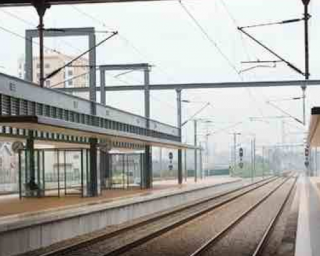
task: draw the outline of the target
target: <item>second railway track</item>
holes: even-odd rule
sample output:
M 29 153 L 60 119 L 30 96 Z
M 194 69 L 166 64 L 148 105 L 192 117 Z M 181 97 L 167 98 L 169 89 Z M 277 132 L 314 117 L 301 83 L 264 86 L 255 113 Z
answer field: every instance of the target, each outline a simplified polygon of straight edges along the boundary
M 265 248 L 267 245 L 269 236 L 271 236 L 272 232 L 286 205 L 294 189 L 297 180 L 297 176 L 293 179 L 289 177 L 262 198 L 255 204 L 236 218 L 224 229 L 201 245 L 197 250 L 190 254 L 190 256 L 206 256 L 213 255 L 217 256 L 230 255 L 241 255 L 262 256 Z M 259 230 L 257 231 L 251 228 L 251 231 L 256 233 L 250 237 L 246 237 L 239 245 L 235 244 L 231 246 L 225 246 L 232 241 L 237 241 L 241 235 L 245 237 L 245 231 L 249 231 L 243 228 L 247 225 L 244 222 L 259 226 L 256 220 L 262 223 L 268 223 L 265 229 L 260 227 L 255 229 Z M 283 189 L 281 200 L 274 195 L 273 203 L 268 206 L 273 206 L 271 220 L 267 221 L 261 219 L 263 218 L 269 219 L 266 214 L 262 214 L 263 208 L 260 208 L 261 220 L 259 221 L 259 213 L 258 209 L 275 194 L 281 192 L 280 189 Z M 287 188 L 283 188 L 286 183 L 291 182 Z M 255 219 L 256 221 L 249 220 L 251 214 L 251 219 Z M 274 201 L 280 201 L 276 204 Z M 224 238 L 229 241 L 223 241 Z

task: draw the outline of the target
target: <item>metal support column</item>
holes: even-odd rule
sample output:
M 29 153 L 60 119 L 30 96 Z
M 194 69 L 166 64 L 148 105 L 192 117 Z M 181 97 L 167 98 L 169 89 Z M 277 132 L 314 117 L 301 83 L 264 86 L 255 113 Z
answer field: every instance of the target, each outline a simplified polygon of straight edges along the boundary
M 187 182 L 188 173 L 187 164 L 187 149 L 185 149 L 184 152 L 184 161 L 185 175 L 185 182 Z
M 100 102 L 102 105 L 106 105 L 106 93 L 105 89 L 106 83 L 105 74 L 105 70 L 101 70 L 100 73 Z
M 253 180 L 256 176 L 256 139 L 254 136 L 253 143 L 253 167 L 254 173 Z
M 203 151 L 201 143 L 199 143 L 200 150 L 199 154 L 200 152 L 200 158 L 199 156 L 200 160 L 200 164 L 199 162 L 200 166 L 199 170 L 200 172 L 200 178 L 203 179 L 203 155 L 202 151 Z
M 96 42 L 96 38 L 95 34 L 91 34 L 90 36 L 89 34 L 89 49 L 93 49 L 89 52 L 89 56 L 90 74 L 90 78 L 89 85 L 90 89 L 89 94 L 89 99 L 92 101 L 96 102 L 96 47 L 95 49 Z
M 110 183 L 111 172 L 110 167 L 110 157 L 109 153 L 104 151 L 100 151 L 100 169 L 101 187 L 104 188 L 108 188 Z
M 181 90 L 179 89 L 176 90 L 177 96 L 177 124 L 179 131 L 180 142 L 182 142 L 182 117 L 181 98 Z M 183 180 L 182 161 L 182 150 L 180 149 L 178 149 L 178 184 L 182 184 Z
M 94 196 L 98 196 L 99 193 L 98 188 L 98 177 L 97 160 L 98 154 L 97 156 L 98 148 L 98 140 L 95 138 L 91 138 L 89 139 L 90 147 L 90 173 L 88 179 L 89 177 L 89 188 L 88 195 L 94 197 Z
M 145 146 L 145 150 L 144 165 L 144 174 L 145 172 L 144 178 L 145 176 L 144 188 L 152 188 L 152 153 L 151 146 L 147 146 L 149 145 Z
M 236 160 L 237 162 L 236 157 L 236 153 L 237 155 L 236 148 L 236 139 L 237 133 L 234 133 L 233 135 L 234 137 L 233 139 L 234 141 L 233 157 L 233 169 L 234 173 L 236 169 L 236 163 L 237 165 Z
M 251 156 L 251 182 L 253 182 L 253 178 L 254 174 L 253 175 L 254 171 L 254 167 L 253 164 L 254 166 L 253 161 L 254 161 L 253 158 L 253 146 L 254 148 L 253 143 L 253 139 L 251 139 L 251 148 L 250 152 Z
M 33 37 L 27 34 L 26 32 L 25 38 L 26 36 L 25 45 L 25 70 L 24 79 L 30 82 L 33 82 L 33 43 Z
M 195 182 L 197 182 L 197 121 L 198 120 L 194 119 L 194 147 L 195 145 L 194 154 L 194 166 L 195 170 L 194 177 Z
M 162 176 L 162 166 L 163 168 L 162 161 L 162 147 L 160 147 L 159 150 L 159 169 L 160 179 L 164 178 Z
M 263 165 L 262 169 L 263 167 L 262 174 L 263 180 L 265 176 L 265 171 L 266 167 L 265 169 L 266 165 L 265 152 L 265 148 L 263 145 L 262 150 L 262 155 Z
M 145 86 L 144 95 L 144 102 L 146 123 L 146 127 L 149 133 L 150 125 L 150 87 L 149 89 L 150 82 L 149 71 L 149 67 L 144 68 L 144 88 Z M 152 186 L 152 147 L 146 144 L 145 149 L 144 168 L 145 176 L 144 174 L 145 180 L 145 188 L 151 188 Z
M 39 18 L 38 32 L 39 34 L 39 49 L 40 69 L 40 78 L 39 83 L 40 81 L 40 87 L 44 87 L 44 43 L 43 45 L 44 37 L 44 27 L 43 20 L 45 13 L 48 8 L 50 8 L 50 4 L 46 3 L 46 0 L 40 0 L 38 1 L 33 1 L 33 4 L 37 11 Z
M 310 73 L 309 72 L 309 20 L 310 16 L 308 12 L 308 6 L 310 2 L 310 0 L 303 0 L 304 8 L 304 29 L 305 49 L 305 80 L 309 80 Z M 306 85 L 304 85 L 302 86 L 303 96 L 303 123 L 305 126 L 306 122 Z
M 150 84 L 149 69 L 147 66 L 144 70 L 144 89 L 145 87 L 144 94 L 144 104 L 145 112 L 146 124 L 148 130 L 150 127 Z
M 27 165 L 26 168 L 26 173 L 27 181 L 26 179 L 27 187 L 26 196 L 31 196 L 29 197 L 37 196 L 35 195 L 40 196 L 39 184 L 38 183 L 36 179 L 35 164 L 35 159 L 34 138 L 34 133 L 31 129 L 30 131 L 26 141 L 26 160 Z M 37 192 L 37 194 L 34 193 Z M 39 181 L 39 176 L 38 179 Z
M 318 176 L 318 151 L 316 146 L 315 151 L 315 176 Z

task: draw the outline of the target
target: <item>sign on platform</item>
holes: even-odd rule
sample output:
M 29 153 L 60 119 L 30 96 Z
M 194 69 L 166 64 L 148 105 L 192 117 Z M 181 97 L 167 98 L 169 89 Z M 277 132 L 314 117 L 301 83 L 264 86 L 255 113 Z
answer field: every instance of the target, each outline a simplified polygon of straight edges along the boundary
M 14 153 L 19 153 L 19 151 L 24 149 L 24 146 L 22 142 L 20 141 L 16 141 L 12 144 L 11 148 Z

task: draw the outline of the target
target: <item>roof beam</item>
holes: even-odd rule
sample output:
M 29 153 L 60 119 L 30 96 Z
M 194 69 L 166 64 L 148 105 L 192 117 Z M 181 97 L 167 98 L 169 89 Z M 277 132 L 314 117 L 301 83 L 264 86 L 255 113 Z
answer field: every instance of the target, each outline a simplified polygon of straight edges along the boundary
M 241 82 L 232 82 L 210 83 L 193 83 L 171 84 L 150 84 L 150 90 L 174 90 L 181 89 L 179 90 L 192 89 L 212 89 L 235 88 L 248 88 L 255 87 L 255 88 L 272 87 L 298 86 L 301 87 L 302 85 L 311 86 L 320 86 L 320 80 L 286 80 L 284 81 L 275 81 Z M 131 91 L 144 90 L 144 85 L 124 85 L 122 86 L 106 86 L 105 89 L 107 91 Z M 56 88 L 66 92 L 85 92 L 89 91 L 89 87 L 75 87 L 73 88 Z M 100 87 L 98 85 L 95 90 L 100 91 Z
M 46 2 L 52 5 L 61 5 L 80 4 L 85 4 L 104 3 L 112 3 L 131 2 L 143 2 L 158 1 L 156 0 L 47 0 Z M 0 3 L 0 7 L 13 6 L 31 6 L 32 4 L 32 0 L 2 0 Z
M 136 63 L 132 64 L 118 64 L 104 65 L 100 65 L 99 68 L 100 70 L 111 71 L 128 70 L 139 70 L 148 68 L 151 66 L 147 63 Z

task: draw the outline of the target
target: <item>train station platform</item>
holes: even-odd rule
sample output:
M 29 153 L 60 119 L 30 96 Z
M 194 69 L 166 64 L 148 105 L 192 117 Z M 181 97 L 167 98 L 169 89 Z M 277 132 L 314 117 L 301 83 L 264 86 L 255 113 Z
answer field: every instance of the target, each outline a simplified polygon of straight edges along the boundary
M 241 186 L 250 182 L 249 180 L 244 180 L 227 176 L 208 178 L 200 180 L 196 183 L 191 178 L 182 185 L 177 185 L 177 180 L 161 181 L 155 181 L 152 189 L 144 190 L 132 188 L 127 190 L 119 189 L 105 190 L 102 196 L 93 198 L 85 198 L 69 196 L 65 197 L 31 198 L 23 198 L 21 201 L 17 195 L 0 196 L 0 255 L 10 256 L 47 246 L 60 241 L 95 231 L 111 225 L 115 225 L 151 214 L 166 210 L 217 193 Z
M 319 241 L 320 233 L 320 177 L 308 177 L 304 176 L 299 180 L 300 186 L 300 200 L 299 213 L 297 235 L 296 241 L 295 256 L 316 256 L 320 255 L 320 245 Z
M 105 189 L 100 197 L 84 197 L 84 198 L 77 196 L 48 197 L 42 198 L 24 198 L 20 200 L 18 195 L 6 195 L 0 196 L 0 218 L 5 216 L 22 214 L 25 216 L 31 213 L 31 215 L 35 214 L 44 213 L 51 211 L 61 211 L 61 210 L 101 204 L 127 200 L 131 198 L 137 198 L 147 196 L 159 195 L 169 193 L 174 193 L 191 190 L 208 186 L 212 186 L 236 181 L 240 179 L 224 176 L 200 180 L 196 184 L 191 178 L 182 185 L 178 185 L 176 179 L 155 181 L 152 189 L 142 189 L 139 187 L 133 187 L 126 189 Z

